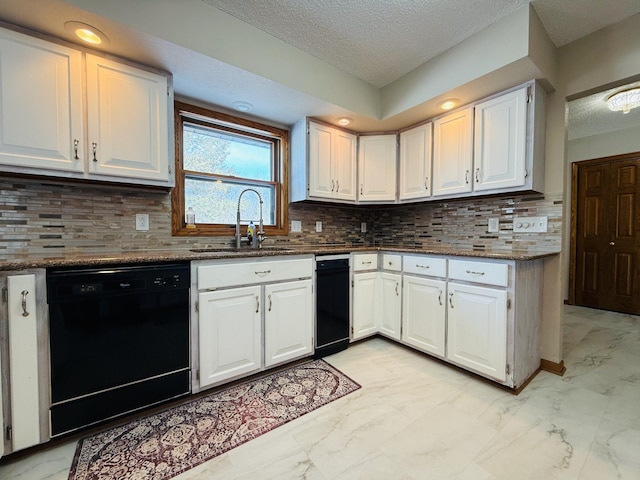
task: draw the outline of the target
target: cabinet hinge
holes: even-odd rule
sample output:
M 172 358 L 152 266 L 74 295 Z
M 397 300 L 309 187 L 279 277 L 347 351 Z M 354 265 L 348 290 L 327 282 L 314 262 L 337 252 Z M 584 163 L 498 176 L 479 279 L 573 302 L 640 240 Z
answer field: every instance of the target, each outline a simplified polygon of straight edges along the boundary
M 351 326 L 351 333 L 353 336 L 354 332 L 354 328 L 355 327 Z
M 527 169 L 525 169 L 525 178 L 528 178 L 529 174 L 529 170 Z
M 168 173 L 170 174 L 172 173 L 172 169 L 170 163 L 168 166 Z
M 506 302 L 507 309 L 511 309 L 512 303 L 511 304 L 511 299 L 507 299 L 507 304 Z
M 12 439 L 12 427 L 13 426 L 9 425 L 6 427 L 5 434 L 5 438 L 7 441 L 11 441 Z
M 352 278 L 351 282 L 351 286 L 354 287 L 354 281 Z
M 195 373 L 196 379 L 198 382 L 200 379 L 200 371 L 198 368 Z
M 3 303 L 7 303 L 8 301 L 8 292 L 7 287 L 3 287 L 2 290 L 2 301 Z
M 505 372 L 507 376 L 508 375 L 511 373 L 510 365 L 508 363 L 505 368 Z

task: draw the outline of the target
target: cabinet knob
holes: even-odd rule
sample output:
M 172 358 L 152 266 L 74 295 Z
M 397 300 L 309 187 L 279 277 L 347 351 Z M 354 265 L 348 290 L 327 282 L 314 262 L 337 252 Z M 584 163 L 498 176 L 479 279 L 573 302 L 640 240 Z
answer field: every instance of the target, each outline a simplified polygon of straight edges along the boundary
M 612 241 L 608 243 L 610 244 L 609 245 L 613 246 L 616 244 L 614 243 L 616 242 Z

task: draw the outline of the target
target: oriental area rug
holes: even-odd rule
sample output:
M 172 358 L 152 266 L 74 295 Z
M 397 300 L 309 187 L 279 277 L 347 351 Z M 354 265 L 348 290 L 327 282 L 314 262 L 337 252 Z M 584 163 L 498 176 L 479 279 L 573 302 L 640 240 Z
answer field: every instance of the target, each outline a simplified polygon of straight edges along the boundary
M 69 475 L 69 480 L 88 480 L 109 479 L 164 480 L 169 479 L 231 449 L 360 388 L 358 384 L 323 360 L 313 360 L 206 396 L 86 438 L 79 441 Z

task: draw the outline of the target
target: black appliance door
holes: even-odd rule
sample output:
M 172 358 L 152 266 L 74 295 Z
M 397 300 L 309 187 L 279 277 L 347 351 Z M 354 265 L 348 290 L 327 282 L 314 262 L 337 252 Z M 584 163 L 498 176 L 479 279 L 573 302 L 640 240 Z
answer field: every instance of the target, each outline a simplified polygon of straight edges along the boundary
M 348 259 L 337 259 L 333 260 L 318 260 L 316 284 L 317 289 L 316 304 L 316 358 L 347 348 L 349 340 L 349 311 L 350 307 L 349 294 L 349 266 Z

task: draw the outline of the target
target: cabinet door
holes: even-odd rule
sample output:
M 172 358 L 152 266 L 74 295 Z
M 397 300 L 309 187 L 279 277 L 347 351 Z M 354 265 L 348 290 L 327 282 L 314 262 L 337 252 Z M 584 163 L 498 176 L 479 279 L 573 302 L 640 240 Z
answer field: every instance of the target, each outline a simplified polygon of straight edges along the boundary
M 518 90 L 476 105 L 475 109 L 474 138 L 474 190 L 478 191 L 521 186 L 525 184 L 527 120 L 527 86 Z
M 507 295 L 505 290 L 467 285 L 450 282 L 448 286 L 448 329 L 447 358 L 453 362 L 487 376 L 503 382 L 506 378 L 506 347 L 507 311 L 506 307 Z
M 311 279 L 265 286 L 265 367 L 269 367 L 311 354 L 313 350 L 313 335 L 312 284 Z
M 199 324 L 199 345 L 200 383 L 201 387 L 213 385 L 234 377 L 261 370 L 261 286 L 254 286 L 220 291 L 205 292 L 198 294 Z
M 332 174 L 335 181 L 335 198 L 344 201 L 349 201 L 354 202 L 356 199 L 356 154 L 357 136 L 345 132 L 334 130 L 334 144 L 332 168 Z
M 378 310 L 379 320 L 379 332 L 387 336 L 396 340 L 400 340 L 401 312 L 401 275 L 382 272 L 380 275 L 380 300 L 381 304 Z
M 168 144 L 168 90 L 166 77 L 91 55 L 87 55 L 87 94 L 89 169 L 91 173 L 159 181 L 169 181 Z
M 309 123 L 309 150 L 308 154 L 309 168 L 309 197 L 331 198 L 334 196 L 335 188 L 335 181 L 332 177 L 332 170 L 333 144 L 336 140 L 334 137 L 334 130 L 326 126 L 313 123 Z
M 471 192 L 472 188 L 472 150 L 473 142 L 472 138 L 473 108 L 469 108 L 438 118 L 433 122 L 434 132 L 433 185 L 433 196 Z
M 378 295 L 378 272 L 371 272 L 369 273 L 359 273 L 353 275 L 353 295 L 352 340 L 356 340 L 377 333 L 378 329 L 377 319 Z
M 9 374 L 12 438 L 12 446 L 14 452 L 40 443 L 39 382 L 37 329 L 38 320 L 36 310 L 36 280 L 33 274 L 15 275 L 7 277 L 9 339 L 9 362 L 10 370 Z
M 402 340 L 407 344 L 428 353 L 443 357 L 445 353 L 445 324 L 446 302 L 446 282 L 439 280 L 405 275 L 403 281 L 403 293 Z
M 396 196 L 396 151 L 396 135 L 360 136 L 358 166 L 359 164 L 359 194 L 358 198 L 359 202 L 378 201 L 394 202 Z
M 400 187 L 399 196 L 399 200 L 421 199 L 430 197 L 431 193 L 432 135 L 432 124 L 428 123 L 413 129 L 400 133 L 400 157 L 399 168 L 400 176 L 399 183 Z
M 84 168 L 83 155 L 84 138 L 83 123 L 81 52 L 6 30 L 0 30 L 0 164 L 18 167 L 31 167 L 83 173 Z M 77 143 L 77 155 L 74 147 Z

